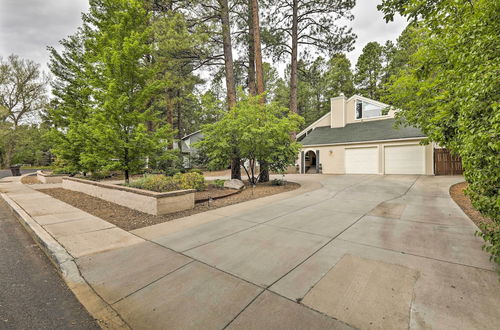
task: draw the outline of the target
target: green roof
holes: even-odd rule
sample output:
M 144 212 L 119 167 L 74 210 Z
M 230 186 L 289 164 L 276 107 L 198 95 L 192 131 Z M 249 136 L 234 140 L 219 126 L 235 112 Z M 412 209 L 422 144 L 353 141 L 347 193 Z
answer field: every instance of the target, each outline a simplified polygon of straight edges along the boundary
M 413 138 L 420 138 L 426 136 L 417 128 L 409 126 L 394 128 L 395 119 L 391 118 L 392 119 L 378 120 L 347 124 L 345 127 L 338 128 L 322 127 L 318 127 L 311 131 L 307 136 L 303 137 L 300 143 L 306 146 L 309 145 L 336 144 L 359 142 Z

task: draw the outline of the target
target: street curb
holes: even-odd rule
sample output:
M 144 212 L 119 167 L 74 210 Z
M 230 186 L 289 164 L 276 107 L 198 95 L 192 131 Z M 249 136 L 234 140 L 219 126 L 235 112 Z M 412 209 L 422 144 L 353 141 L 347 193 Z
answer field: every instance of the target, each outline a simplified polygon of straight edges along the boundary
M 73 258 L 54 238 L 14 201 L 4 193 L 0 193 L 0 197 L 4 200 L 18 220 L 25 229 L 39 246 L 56 268 L 63 279 L 79 301 L 96 321 L 102 329 L 130 329 L 113 308 L 104 301 L 90 286 L 81 275 L 76 263 Z

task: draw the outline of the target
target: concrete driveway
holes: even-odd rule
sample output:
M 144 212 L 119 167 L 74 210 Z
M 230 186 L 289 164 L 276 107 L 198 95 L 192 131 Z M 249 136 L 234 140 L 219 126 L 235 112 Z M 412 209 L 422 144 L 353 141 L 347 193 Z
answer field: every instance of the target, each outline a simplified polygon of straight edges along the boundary
M 295 177 L 294 179 L 320 183 L 309 192 L 245 209 L 218 210 L 220 216 L 179 231 L 168 223 L 138 230 L 134 233 L 152 243 L 143 243 L 144 252 L 137 252 L 137 246 L 127 248 L 141 256 L 162 246 L 174 252 L 163 265 L 163 276 L 145 287 L 118 299 L 113 306 L 132 327 L 141 328 L 150 323 L 169 324 L 173 328 L 265 328 L 338 328 L 346 325 L 366 329 L 438 328 L 485 329 L 500 324 L 500 285 L 492 263 L 481 249 L 482 240 L 474 236 L 475 226 L 451 199 L 448 193 L 450 185 L 464 179 L 457 177 L 377 176 L 313 176 Z M 83 271 L 98 263 L 106 267 L 109 261 L 127 252 L 117 250 L 80 261 Z M 138 265 L 150 267 L 145 259 L 139 256 Z
M 365 329 L 495 329 L 500 325 L 500 283 L 487 254 L 481 250 L 482 240 L 474 235 L 477 228 L 451 199 L 448 193 L 451 184 L 464 180 L 460 177 L 289 175 L 288 180 L 302 182 L 301 190 L 272 196 L 133 231 L 130 238 L 117 228 L 96 230 L 62 237 L 58 239 L 73 255 L 84 278 L 103 299 L 113 307 L 132 328 L 207 329 L 347 329 L 351 327 Z M 104 246 L 119 231 L 122 238 L 114 240 L 113 246 Z M 92 241 L 93 247 L 77 250 L 78 246 Z M 53 224 L 44 228 L 54 231 Z M 18 195 L 17 202 L 24 199 Z

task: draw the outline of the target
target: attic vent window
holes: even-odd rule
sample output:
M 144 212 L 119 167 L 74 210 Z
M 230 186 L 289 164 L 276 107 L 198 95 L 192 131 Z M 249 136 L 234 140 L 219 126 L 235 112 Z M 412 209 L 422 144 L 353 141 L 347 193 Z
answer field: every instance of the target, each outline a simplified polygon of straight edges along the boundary
M 387 111 L 382 107 L 367 102 L 361 101 L 356 101 L 356 119 L 362 119 L 367 118 L 378 117 L 387 115 Z

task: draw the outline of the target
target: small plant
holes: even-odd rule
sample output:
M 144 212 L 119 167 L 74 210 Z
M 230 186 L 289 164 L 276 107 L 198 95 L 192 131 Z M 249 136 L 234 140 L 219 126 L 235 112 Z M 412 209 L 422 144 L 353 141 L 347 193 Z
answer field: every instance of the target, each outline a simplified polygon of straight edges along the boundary
M 194 169 L 190 169 L 189 172 L 190 173 L 197 173 L 201 175 L 203 175 L 203 171 L 202 170 L 197 168 L 192 168 Z
M 219 179 L 217 179 L 212 182 L 212 183 L 215 187 L 219 188 L 223 188 L 224 186 L 225 180 Z
M 183 174 L 179 173 L 173 176 L 174 180 L 179 183 L 178 184 L 181 189 L 196 189 L 197 191 L 201 191 L 205 189 L 205 180 L 203 175 L 195 172 L 191 172 L 189 173 L 185 173 Z
M 145 175 L 144 177 L 134 181 L 130 182 L 127 186 L 141 189 L 149 190 L 157 192 L 164 192 L 176 190 L 180 189 L 178 184 L 173 177 L 169 177 L 162 175 Z
M 285 183 L 286 182 L 282 179 L 273 179 L 271 183 L 274 186 L 283 186 Z

